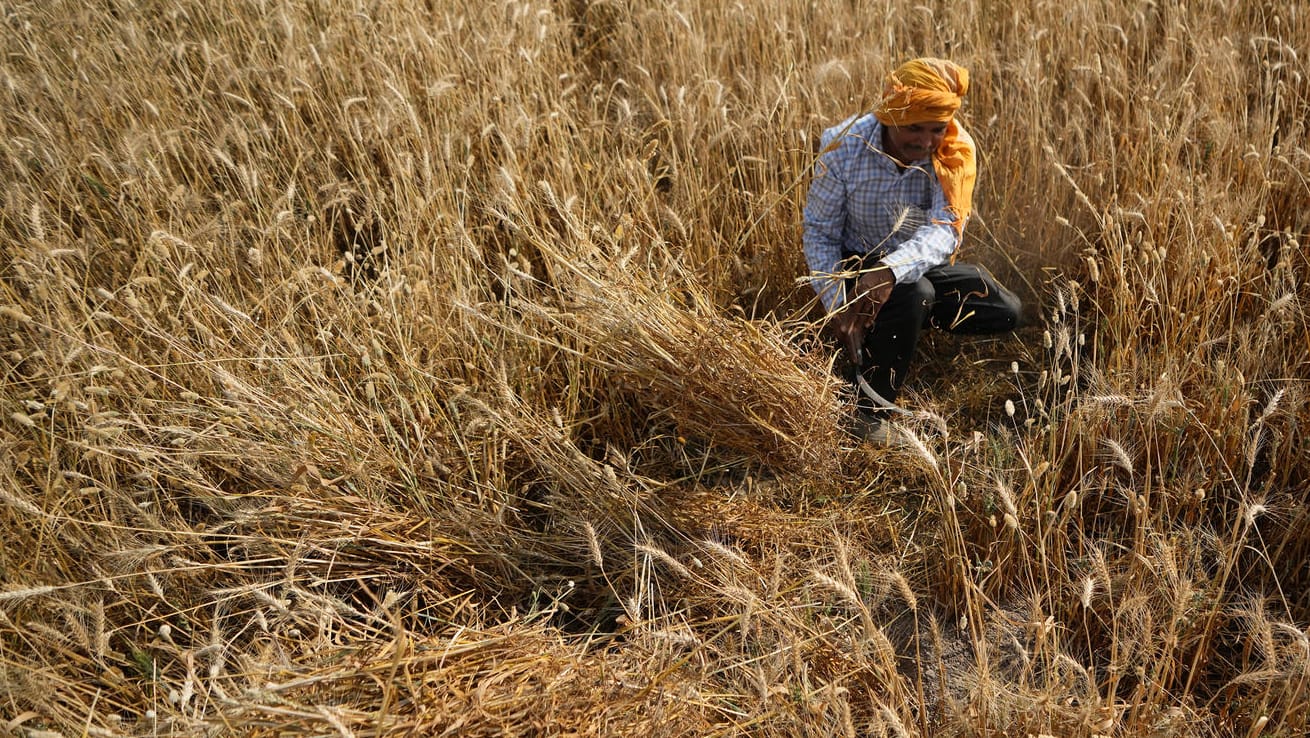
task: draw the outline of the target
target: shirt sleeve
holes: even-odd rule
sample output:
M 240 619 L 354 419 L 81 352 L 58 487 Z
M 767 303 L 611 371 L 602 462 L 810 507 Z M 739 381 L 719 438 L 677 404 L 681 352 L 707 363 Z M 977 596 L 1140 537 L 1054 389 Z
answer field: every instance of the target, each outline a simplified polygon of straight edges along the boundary
M 892 271 L 898 284 L 917 282 L 926 272 L 934 267 L 947 263 L 959 244 L 959 235 L 954 226 L 955 215 L 949 208 L 944 194 L 933 173 L 934 182 L 932 208 L 927 222 L 916 229 L 913 235 L 882 260 Z
M 804 252 L 811 275 L 811 284 L 827 310 L 831 312 L 846 303 L 844 280 L 835 276 L 842 257 L 842 247 L 847 205 L 846 186 L 843 176 L 841 145 L 821 155 L 816 162 L 804 210 L 803 223 L 803 238 Z M 830 141 L 820 141 L 824 149 L 829 149 Z

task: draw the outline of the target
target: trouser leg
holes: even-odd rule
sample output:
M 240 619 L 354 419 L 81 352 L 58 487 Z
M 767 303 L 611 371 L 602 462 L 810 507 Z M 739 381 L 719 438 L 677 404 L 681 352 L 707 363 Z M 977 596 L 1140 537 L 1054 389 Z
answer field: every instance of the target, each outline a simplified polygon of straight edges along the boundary
M 935 301 L 930 321 L 934 327 L 954 333 L 969 334 L 986 334 L 1007 332 L 1017 327 L 1021 320 L 1022 304 L 1018 297 L 1003 286 L 983 267 L 972 264 L 957 263 L 933 268 L 925 276 L 933 285 Z
M 866 333 L 863 345 L 863 360 L 860 372 L 874 391 L 890 402 L 894 402 L 908 372 L 922 329 L 927 325 L 935 303 L 935 293 L 932 283 L 925 277 L 914 283 L 896 285 L 887 302 L 879 312 L 873 327 Z M 859 396 L 858 406 L 864 409 L 876 409 L 875 403 L 861 392 Z
M 936 267 L 915 283 L 896 285 L 887 303 L 879 313 L 874 325 L 865 335 L 862 365 L 859 370 L 871 387 L 886 400 L 894 403 L 907 375 L 923 328 L 930 324 L 940 329 L 963 334 L 984 334 L 1005 332 L 1016 328 L 1021 319 L 1022 305 L 1018 297 L 1004 287 L 982 266 L 961 263 Z M 868 410 L 876 409 L 875 403 L 862 393 L 858 393 L 858 407 Z

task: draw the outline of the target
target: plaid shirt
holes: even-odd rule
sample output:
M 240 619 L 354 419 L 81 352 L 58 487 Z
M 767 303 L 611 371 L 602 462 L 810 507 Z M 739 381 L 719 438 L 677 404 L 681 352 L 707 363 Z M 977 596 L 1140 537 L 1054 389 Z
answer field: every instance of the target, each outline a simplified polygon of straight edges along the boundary
M 823 132 L 821 139 L 821 155 L 817 160 L 804 211 L 803 244 L 813 286 L 829 312 L 841 306 L 846 301 L 844 280 L 840 274 L 839 263 L 845 255 L 874 253 L 890 267 L 898 283 L 914 283 L 933 267 L 946 263 L 958 245 L 958 236 L 941 187 L 930 161 L 926 159 L 901 169 L 882 149 L 882 124 L 871 114 L 846 121 Z

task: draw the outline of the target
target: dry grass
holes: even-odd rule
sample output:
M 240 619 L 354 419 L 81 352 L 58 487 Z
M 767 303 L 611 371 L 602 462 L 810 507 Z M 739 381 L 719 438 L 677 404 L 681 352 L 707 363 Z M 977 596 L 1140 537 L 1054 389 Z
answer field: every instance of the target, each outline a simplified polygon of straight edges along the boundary
M 19 2 L 0 12 L 0 618 L 0 733 L 26 735 L 1119 735 L 1304 735 L 1310 710 L 1307 409 L 1310 68 L 1310 18 L 1298 2 L 1009 3 L 763 3 L 565 2 Z M 1012 339 L 929 339 L 897 450 L 854 445 L 837 430 L 846 409 L 803 277 L 798 222 L 819 131 L 870 103 L 888 66 L 919 54 L 951 56 L 974 71 L 966 118 L 983 151 L 983 177 L 967 250 L 1026 296 L 1031 327 Z

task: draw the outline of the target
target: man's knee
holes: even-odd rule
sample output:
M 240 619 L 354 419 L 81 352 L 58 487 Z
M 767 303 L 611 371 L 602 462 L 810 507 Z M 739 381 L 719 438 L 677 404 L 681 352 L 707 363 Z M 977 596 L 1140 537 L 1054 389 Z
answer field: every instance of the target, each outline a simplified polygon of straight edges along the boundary
M 1023 305 L 1019 297 L 993 280 L 989 280 L 985 291 L 966 301 L 961 310 L 969 315 L 956 330 L 969 333 L 1002 333 L 1015 330 L 1022 322 Z
M 921 278 L 916 282 L 906 286 L 908 293 L 907 297 L 908 309 L 910 315 L 909 322 L 925 327 L 930 325 L 934 309 L 938 299 L 935 285 L 928 278 Z
M 920 325 L 924 324 L 937 301 L 937 294 L 933 283 L 924 277 L 913 283 L 896 285 L 886 305 L 879 316 L 885 322 L 900 324 L 904 323 Z
M 921 278 L 916 282 L 906 287 L 910 290 L 909 298 L 915 310 L 920 311 L 925 315 L 931 311 L 937 300 L 937 292 L 934 284 L 928 278 Z
M 926 277 L 922 277 L 911 286 L 914 288 L 916 296 L 923 300 L 926 304 L 930 304 L 936 300 L 937 293 L 936 288 L 932 281 Z
M 1013 330 L 1019 327 L 1023 321 L 1023 307 L 1021 299 L 1017 295 L 1001 287 L 997 295 L 996 306 L 998 327 L 1004 330 Z

